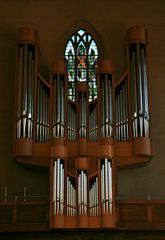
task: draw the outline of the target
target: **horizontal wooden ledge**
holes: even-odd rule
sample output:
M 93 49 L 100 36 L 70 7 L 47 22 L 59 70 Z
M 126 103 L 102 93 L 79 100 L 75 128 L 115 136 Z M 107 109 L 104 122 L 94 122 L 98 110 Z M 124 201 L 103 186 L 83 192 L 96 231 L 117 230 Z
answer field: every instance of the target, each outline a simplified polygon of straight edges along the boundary
M 50 231 L 48 222 L 44 223 L 24 223 L 8 224 L 0 224 L 0 232 L 30 232 L 35 231 L 33 232 L 44 231 Z
M 130 204 L 130 205 L 137 204 L 143 204 L 150 205 L 148 204 L 157 205 L 165 205 L 165 200 L 117 200 L 116 203 L 117 205 L 124 204 L 122 205 L 127 204 L 127 205 Z
M 39 201 L 35 200 L 37 201 L 27 201 L 23 202 L 23 201 L 7 202 L 0 202 L 0 207 L 13 206 L 49 206 L 50 202 L 49 204 L 49 201 Z
M 31 139 L 24 138 L 15 140 L 14 145 L 13 154 L 17 161 L 17 162 L 39 166 L 49 167 L 49 163 L 50 159 L 59 158 L 64 159 L 84 157 L 87 158 L 89 163 L 90 158 L 110 158 L 110 159 L 114 158 L 117 166 L 125 166 L 142 164 L 146 164 L 152 157 L 151 152 L 151 145 L 150 138 L 137 138 L 132 141 L 126 142 L 118 142 L 111 139 L 102 139 L 96 142 L 89 142 L 87 138 L 82 138 L 74 142 L 70 142 L 64 139 L 52 139 L 51 143 L 42 143 L 36 142 Z M 92 166 L 88 163 L 89 167 Z
M 150 157 L 146 156 L 136 156 L 138 157 L 130 156 L 116 157 L 116 156 L 114 157 L 116 164 L 116 166 L 119 167 L 132 166 L 141 165 L 145 164 L 150 161 Z
M 51 153 L 51 146 L 50 142 L 44 143 L 36 142 L 32 139 L 28 138 L 19 138 L 21 139 L 16 139 L 14 143 L 13 150 L 13 154 L 15 158 L 20 157 L 44 157 L 42 156 L 47 157 L 45 156 L 49 157 Z

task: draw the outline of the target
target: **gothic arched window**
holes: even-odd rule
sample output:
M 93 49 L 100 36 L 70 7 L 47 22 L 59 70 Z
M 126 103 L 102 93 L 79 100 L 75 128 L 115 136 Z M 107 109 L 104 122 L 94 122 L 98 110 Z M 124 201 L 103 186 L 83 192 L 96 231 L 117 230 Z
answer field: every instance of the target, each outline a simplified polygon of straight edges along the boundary
M 68 67 L 67 65 L 68 73 L 68 99 L 75 101 L 76 97 L 76 82 L 81 81 L 83 81 L 88 82 L 89 86 L 89 101 L 91 101 L 97 98 L 96 74 L 96 70 L 98 58 L 98 49 L 96 43 L 92 38 L 85 30 L 81 29 L 76 32 L 76 33 L 72 35 L 67 43 L 65 51 L 65 57 L 67 61 Z

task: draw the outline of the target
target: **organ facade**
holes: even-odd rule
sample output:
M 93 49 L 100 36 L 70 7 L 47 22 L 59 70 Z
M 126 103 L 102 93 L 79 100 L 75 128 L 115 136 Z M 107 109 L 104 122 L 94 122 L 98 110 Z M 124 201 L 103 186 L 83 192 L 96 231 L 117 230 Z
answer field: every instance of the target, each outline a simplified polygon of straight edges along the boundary
M 127 69 L 121 78 L 116 82 L 113 65 L 111 59 L 100 59 L 97 44 L 90 34 L 83 29 L 79 30 L 71 36 L 66 45 L 64 59 L 56 60 L 52 65 L 52 72 L 49 80 L 45 80 L 38 71 L 40 49 L 37 31 L 29 27 L 20 28 L 18 32 L 17 65 L 17 75 L 15 87 L 15 103 L 13 145 L 13 155 L 18 162 L 28 164 L 42 166 L 49 168 L 50 176 L 50 186 L 49 225 L 51 229 L 62 228 L 116 228 L 117 218 L 116 200 L 117 188 L 116 172 L 118 167 L 147 163 L 151 156 L 151 149 L 149 129 L 149 120 L 147 62 L 147 30 L 142 27 L 136 26 L 129 29 L 127 34 L 126 53 Z

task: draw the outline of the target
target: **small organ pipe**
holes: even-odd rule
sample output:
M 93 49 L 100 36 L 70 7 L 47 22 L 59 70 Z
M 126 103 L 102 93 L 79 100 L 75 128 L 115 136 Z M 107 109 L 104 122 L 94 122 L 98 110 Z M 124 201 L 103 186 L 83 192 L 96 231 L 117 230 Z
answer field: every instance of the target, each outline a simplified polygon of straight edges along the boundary
M 46 91 L 45 98 L 45 140 L 44 138 L 45 142 L 48 140 L 47 134 L 48 128 L 47 129 L 48 123 L 48 96 Z
M 111 131 L 110 132 L 110 137 L 112 134 L 111 130 L 112 131 L 113 117 L 113 111 L 112 110 L 113 102 L 112 98 L 113 99 L 112 84 L 112 82 L 110 81 L 108 81 L 109 85 L 109 115 L 110 127 Z
M 79 136 L 82 137 L 86 137 L 86 99 L 84 93 L 82 93 L 80 94 L 79 103 Z
M 20 47 L 19 50 L 20 54 L 18 60 L 18 74 L 17 91 L 18 91 L 17 94 L 17 138 L 21 138 L 21 129 L 22 121 L 21 117 L 22 111 L 21 113 L 22 109 L 22 72 L 23 68 L 22 70 L 23 58 L 23 47 Z
M 56 92 L 57 88 L 56 85 L 56 81 L 54 78 L 53 82 L 53 86 L 52 87 L 53 91 L 52 98 L 53 99 L 52 104 L 52 114 L 53 120 L 52 118 L 53 122 L 53 136 L 55 139 L 56 135 Z
M 101 175 L 101 193 L 102 207 L 102 211 L 104 215 L 105 213 L 105 185 L 104 181 L 105 171 L 104 167 L 102 164 Z
M 28 54 L 28 44 L 25 44 L 24 47 L 23 65 L 23 114 L 22 112 L 23 118 L 23 138 L 27 137 L 26 136 L 26 132 L 27 116 L 27 76 L 28 76 L 27 72 L 28 58 L 27 60 Z
M 28 88 L 27 90 L 28 94 L 27 99 L 28 97 L 28 138 L 32 137 L 31 134 L 31 125 L 32 109 L 32 91 L 31 93 L 32 89 L 32 78 L 31 74 L 32 70 L 32 51 L 29 51 L 28 57 L 29 55 L 28 62 L 28 80 L 27 78 L 28 82 Z
M 104 93 L 104 83 L 103 80 L 101 84 L 102 86 L 102 105 L 101 110 L 102 108 L 101 121 L 102 119 L 101 124 L 102 131 L 100 132 L 102 132 L 102 136 L 104 139 L 105 135 L 104 125 L 105 113 L 105 108 L 104 104 L 105 100 Z
M 76 115 L 74 110 L 70 104 L 69 102 L 68 105 L 68 140 L 71 141 L 75 141 L 76 139 Z
M 71 134 L 70 136 L 71 131 L 70 126 L 70 119 L 71 111 L 69 103 L 68 104 L 68 140 L 71 140 Z
M 118 135 L 118 102 L 116 97 L 115 100 L 115 118 L 116 126 L 115 124 L 116 130 L 116 140 L 118 141 L 119 140 Z
M 145 137 L 149 137 L 149 122 L 148 105 L 148 94 L 147 77 L 146 63 L 145 54 L 145 49 L 143 48 L 141 48 L 141 55 L 142 69 L 143 85 L 143 102 L 144 102 L 143 104 L 144 108 L 143 106 L 144 122 L 144 135 Z
M 84 212 L 84 174 L 82 170 L 81 173 L 81 203 L 82 211 L 82 215 Z
M 128 120 L 128 83 L 126 79 L 125 84 L 125 96 L 124 94 L 125 98 L 125 106 L 126 114 L 125 112 L 126 118 L 126 139 L 128 142 L 129 138 L 129 127 L 128 123 L 129 125 Z
M 87 213 L 87 176 L 85 172 L 83 171 L 81 171 L 78 176 L 78 198 L 79 214 L 82 215 L 86 215 Z
M 105 160 L 105 165 L 104 163 L 105 173 L 105 200 L 106 204 L 105 202 L 106 208 L 106 213 L 108 213 L 108 168 L 107 164 L 108 166 L 107 162 L 108 162 L 106 158 Z
M 67 189 L 67 200 L 66 198 L 67 204 L 67 216 L 69 216 L 69 177 L 67 175 L 67 185 L 66 183 Z
M 98 207 L 99 204 L 98 199 L 98 177 L 96 177 L 96 214 L 98 217 L 99 212 L 98 209 L 99 205 Z
M 42 124 L 43 118 L 42 120 L 43 115 L 42 111 L 43 113 L 42 109 L 43 103 L 43 87 L 41 83 L 40 85 L 40 94 L 39 92 L 40 96 L 40 106 L 39 104 L 40 112 L 40 124 L 39 131 L 40 131 L 39 138 L 41 142 L 42 140 Z
M 90 215 L 93 216 L 98 216 L 98 177 L 95 177 L 94 181 L 89 191 L 89 203 Z
M 61 160 L 59 159 L 58 159 L 54 161 L 53 172 L 53 214 L 56 215 L 60 214 L 64 214 L 64 166 Z M 68 192 L 67 193 L 68 195 Z
M 61 137 L 64 137 L 64 90 L 63 81 L 61 81 Z
M 57 161 L 54 161 L 53 174 L 53 199 L 54 209 L 53 207 L 54 211 L 54 214 L 56 214 L 56 208 L 57 204 L 56 200 L 57 196 L 56 193 L 57 195 L 57 182 L 56 184 L 57 180 Z
M 137 93 L 138 91 L 138 106 L 139 122 L 139 128 L 140 126 L 139 133 L 141 138 L 143 135 L 143 114 L 142 93 L 142 82 L 141 71 L 140 54 L 140 43 L 136 43 L 136 63 L 137 79 L 136 77 L 137 83 L 136 83 L 138 87 L 137 89 L 138 89 Z
M 112 213 L 112 172 L 111 163 L 112 162 L 108 161 L 108 180 L 109 186 L 108 184 L 109 188 L 108 190 L 109 194 L 109 212 Z
M 80 183 L 81 179 L 79 174 L 78 179 L 78 200 L 79 212 L 80 216 L 81 214 L 81 181 Z
M 56 135 L 58 139 L 60 136 L 60 107 L 61 109 L 60 102 L 60 96 L 61 98 L 60 94 L 61 96 L 60 92 L 61 94 L 60 87 L 60 76 L 61 75 L 57 74 L 57 81 L 56 79 L 57 83 L 57 133 L 56 134 L 58 135 Z
M 121 91 L 122 97 L 123 112 L 123 141 L 126 141 L 126 112 L 125 107 L 126 109 L 125 102 L 125 86 L 123 83 Z
M 128 95 L 127 97 L 128 92 L 127 83 L 127 79 L 126 79 L 117 87 L 115 95 L 115 109 L 116 127 L 116 140 L 119 141 L 127 141 L 129 140 L 128 125 Z
M 135 57 L 135 52 L 132 52 L 132 72 L 133 70 L 132 75 L 132 81 L 133 89 L 133 93 L 132 97 L 134 105 L 133 106 L 133 123 L 134 133 L 134 137 L 137 137 L 138 135 L 138 131 L 137 116 L 137 90 L 136 90 L 137 88 L 136 83 L 137 85 L 136 72 L 136 65 L 134 64 L 136 64 L 135 60 L 136 62 Z
M 113 132 L 112 131 L 113 118 L 112 113 L 112 81 L 109 76 L 109 74 L 105 73 L 103 75 L 102 73 L 101 90 L 101 127 L 101 137 L 104 138 L 104 137 L 107 138 L 112 137 Z
M 139 113 L 142 113 L 142 86 L 141 71 L 140 55 L 140 43 L 136 43 L 136 69 L 137 77 L 136 79 L 137 83 L 136 81 L 137 86 L 137 90 L 138 96 L 137 95 L 138 103 L 138 109 Z
M 101 198 L 102 210 L 102 214 L 111 214 L 112 212 L 112 171 L 111 167 L 110 162 L 106 157 L 104 161 L 101 165 Z
M 108 111 L 109 113 L 108 109 L 109 111 L 108 106 L 109 103 L 108 98 L 108 76 L 109 75 L 105 74 L 104 85 L 104 87 L 105 91 L 104 89 L 105 99 L 104 103 L 105 105 L 105 116 L 104 120 L 105 128 L 106 129 L 105 132 L 105 137 L 108 137 L 108 124 L 109 122 L 108 119 L 109 121 L 108 116 Z
M 87 176 L 84 172 L 84 213 L 86 216 L 87 212 Z
M 60 206 L 59 204 L 60 196 L 60 159 L 57 159 L 57 214 L 59 214 L 59 210 Z

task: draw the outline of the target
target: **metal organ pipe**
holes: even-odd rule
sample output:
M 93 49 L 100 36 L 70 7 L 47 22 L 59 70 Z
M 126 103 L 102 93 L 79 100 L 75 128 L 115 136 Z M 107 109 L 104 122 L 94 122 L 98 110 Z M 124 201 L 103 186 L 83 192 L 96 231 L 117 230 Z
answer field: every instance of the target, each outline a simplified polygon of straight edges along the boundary
M 72 105 L 68 102 L 68 140 L 71 141 L 75 141 L 76 139 L 76 114 L 74 110 Z
M 87 176 L 86 172 L 82 171 L 81 171 L 78 176 L 78 204 L 79 214 L 82 215 L 86 215 L 87 213 Z
M 53 73 L 52 92 L 52 128 L 53 138 L 64 138 L 65 134 L 65 127 L 64 129 L 65 121 L 65 67 L 66 69 L 65 62 L 63 61 L 55 61 L 53 65 Z
M 49 141 L 49 117 L 50 111 L 49 113 L 50 103 L 50 99 L 49 88 L 46 86 L 44 84 L 38 76 L 37 83 L 37 104 L 37 136 L 36 138 L 38 142 L 45 142 Z
M 17 76 L 17 114 L 16 137 L 19 138 L 32 138 L 33 136 L 33 126 L 34 118 L 33 114 L 34 110 L 34 93 L 33 88 L 34 90 L 35 72 L 35 45 L 32 44 L 27 42 L 28 43 L 20 43 L 19 47 L 18 48 L 18 55 Z
M 82 93 L 84 92 L 80 93 L 79 102 L 79 136 L 82 138 L 86 138 L 87 131 L 86 127 L 87 129 L 86 122 L 86 98 L 84 93 Z
M 141 50 L 141 55 L 142 69 L 143 85 L 143 104 L 144 120 L 144 136 L 149 137 L 149 119 L 148 102 L 148 93 L 147 78 L 147 74 L 146 57 L 145 49 L 144 46 Z
M 111 74 L 103 73 L 105 74 L 101 74 L 101 111 L 101 137 L 104 138 L 104 137 L 107 138 L 112 137 L 113 133 L 113 128 L 112 123 L 113 125 L 112 107 L 113 106 L 112 101 L 112 76 Z
M 116 114 L 115 112 L 116 120 L 116 140 L 119 141 L 129 141 L 129 134 L 128 117 L 128 98 L 127 93 L 128 95 L 128 90 L 127 83 L 128 85 L 127 78 L 118 86 L 117 86 L 115 94 L 115 108 Z
M 93 106 L 91 106 L 92 109 L 89 114 L 89 140 L 92 141 L 96 141 L 97 139 L 97 104 Z
M 136 29 L 132 27 L 129 31 L 129 38 L 130 44 L 129 48 L 130 64 L 130 75 L 131 89 L 131 93 L 132 99 L 131 97 L 132 105 L 132 120 L 133 136 L 134 138 L 139 137 L 149 137 L 149 123 L 148 102 L 148 91 L 147 80 L 146 59 L 146 30 L 140 27 L 136 27 Z M 136 36 L 138 35 L 138 38 L 133 37 Z M 138 41 L 136 40 L 139 39 Z
M 97 176 L 94 180 L 94 181 L 89 191 L 89 212 L 91 216 L 98 216 L 98 178 Z
M 101 195 L 102 213 L 105 214 L 112 214 L 112 172 L 111 161 L 106 158 L 104 159 L 106 160 L 102 160 L 101 167 Z
M 64 166 L 63 162 L 59 159 L 58 159 L 54 161 L 53 170 L 53 211 L 54 215 L 63 214 L 64 214 Z

